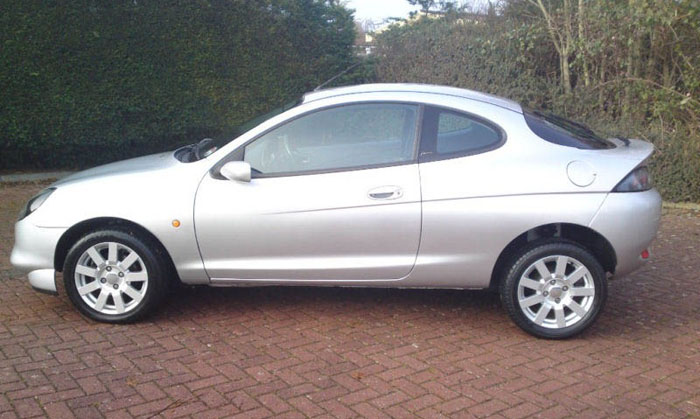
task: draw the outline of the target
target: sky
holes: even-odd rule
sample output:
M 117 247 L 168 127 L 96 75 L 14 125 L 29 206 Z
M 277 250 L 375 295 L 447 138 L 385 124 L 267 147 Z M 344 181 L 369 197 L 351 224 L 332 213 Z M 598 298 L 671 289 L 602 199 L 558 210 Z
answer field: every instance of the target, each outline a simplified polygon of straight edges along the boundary
M 366 20 L 371 20 L 377 24 L 381 23 L 384 19 L 391 17 L 398 17 L 403 18 L 408 17 L 410 12 L 420 8 L 416 6 L 412 6 L 405 0 L 347 0 L 347 7 L 356 10 L 355 15 L 355 19 L 362 22 Z
M 405 18 L 409 16 L 410 12 L 419 10 L 420 6 L 411 6 L 407 0 L 345 0 L 347 8 L 355 9 L 355 21 L 363 22 L 370 20 L 379 26 L 388 18 L 393 17 Z M 458 4 L 464 5 L 466 4 L 475 7 L 480 7 L 487 3 L 487 0 L 457 0 Z

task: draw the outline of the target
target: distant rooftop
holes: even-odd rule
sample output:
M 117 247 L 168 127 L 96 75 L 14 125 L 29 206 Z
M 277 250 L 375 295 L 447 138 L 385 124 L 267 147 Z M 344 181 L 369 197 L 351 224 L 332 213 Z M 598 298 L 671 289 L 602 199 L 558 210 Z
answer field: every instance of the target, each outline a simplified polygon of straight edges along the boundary
M 408 84 L 399 83 L 395 84 L 367 84 L 333 88 L 306 93 L 303 98 L 304 102 L 309 102 L 321 99 L 337 96 L 363 93 L 380 92 L 409 92 L 439 94 L 444 95 L 460 97 L 494 105 L 510 110 L 521 113 L 523 108 L 517 103 L 508 99 L 488 94 L 465 89 L 443 86 L 423 84 Z

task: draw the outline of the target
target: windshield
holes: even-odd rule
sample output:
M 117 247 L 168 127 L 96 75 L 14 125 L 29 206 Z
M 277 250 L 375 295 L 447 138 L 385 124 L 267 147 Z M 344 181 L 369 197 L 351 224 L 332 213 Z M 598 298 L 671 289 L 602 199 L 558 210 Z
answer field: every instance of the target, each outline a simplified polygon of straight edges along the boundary
M 252 119 L 240 125 L 234 129 L 216 139 L 206 138 L 197 143 L 191 144 L 177 149 L 174 154 L 175 158 L 184 163 L 188 163 L 197 161 L 210 155 L 231 141 L 269 119 L 286 111 L 296 106 L 302 102 L 302 98 L 295 101 L 287 103 Z
M 528 125 L 533 132 L 546 141 L 557 144 L 582 149 L 604 149 L 615 148 L 614 144 L 598 135 L 588 127 L 580 123 L 553 114 L 530 110 L 523 112 Z
M 236 127 L 227 134 L 216 140 L 216 144 L 219 148 L 254 128 L 269 119 L 299 105 L 304 100 L 300 98 L 273 109 L 257 116 Z

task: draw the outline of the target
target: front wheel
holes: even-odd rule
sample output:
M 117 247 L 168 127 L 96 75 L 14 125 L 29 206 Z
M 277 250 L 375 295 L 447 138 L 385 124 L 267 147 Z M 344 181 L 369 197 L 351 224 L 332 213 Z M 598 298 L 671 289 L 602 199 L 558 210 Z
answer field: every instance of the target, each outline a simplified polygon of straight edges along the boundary
M 569 242 L 552 241 L 527 248 L 514 258 L 507 275 L 501 284 L 501 298 L 510 316 L 517 325 L 527 332 L 538 337 L 560 339 L 571 337 L 581 332 L 591 325 L 599 315 L 607 296 L 607 282 L 603 268 L 593 255 L 584 248 Z
M 125 230 L 103 230 L 86 235 L 75 244 L 68 253 L 64 267 L 64 282 L 66 291 L 73 304 L 85 315 L 95 320 L 111 323 L 124 323 L 136 321 L 152 311 L 158 304 L 166 290 L 165 266 L 162 255 L 152 249 L 156 247 L 133 232 Z

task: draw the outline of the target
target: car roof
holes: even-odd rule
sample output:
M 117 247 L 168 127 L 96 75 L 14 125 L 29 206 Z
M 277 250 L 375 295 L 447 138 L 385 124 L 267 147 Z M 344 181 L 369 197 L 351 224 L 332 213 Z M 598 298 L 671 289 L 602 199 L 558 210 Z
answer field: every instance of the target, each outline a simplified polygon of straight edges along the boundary
M 517 103 L 508 99 L 488 94 L 466 89 L 444 86 L 424 84 L 394 83 L 388 83 L 384 84 L 366 84 L 341 87 L 320 90 L 307 93 L 303 96 L 303 104 L 321 99 L 345 95 L 365 93 L 384 92 L 406 92 L 434 94 L 459 97 L 498 106 L 515 112 L 522 113 L 522 107 Z

